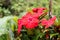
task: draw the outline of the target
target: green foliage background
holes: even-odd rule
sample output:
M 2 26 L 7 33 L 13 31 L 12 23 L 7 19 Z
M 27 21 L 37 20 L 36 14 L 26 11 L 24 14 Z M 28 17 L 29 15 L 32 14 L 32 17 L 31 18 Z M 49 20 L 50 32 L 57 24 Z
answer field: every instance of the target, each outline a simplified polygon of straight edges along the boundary
M 45 7 L 49 9 L 49 0 L 17 0 L 19 1 L 15 0 L 0 0 L 0 16 L 1 16 L 14 15 L 19 15 L 20 13 L 28 11 L 30 8 L 39 7 Z M 59 15 L 60 11 L 59 12 L 60 7 L 59 3 L 60 5 L 60 0 L 52 0 L 52 10 L 53 14 Z M 4 14 L 5 15 L 3 15 L 3 14 Z
M 46 7 L 49 10 L 49 0 L 0 0 L 0 40 L 13 40 L 14 37 L 13 36 L 15 35 L 13 34 L 15 30 L 17 30 L 17 24 L 16 24 L 17 22 L 16 22 L 18 18 L 18 17 L 20 17 L 25 14 L 25 12 L 35 7 Z M 52 13 L 57 16 L 58 19 L 60 17 L 60 0 L 52 0 Z M 7 19 L 8 19 L 8 20 Z M 14 21 L 15 20 L 15 21 Z M 5 30 L 5 31 L 4 31 Z M 10 32 L 10 33 L 9 33 Z M 11 34 L 12 34 L 12 35 Z M 11 36 L 10 36 L 11 35 Z M 19 38 L 18 39 L 19 39 Z

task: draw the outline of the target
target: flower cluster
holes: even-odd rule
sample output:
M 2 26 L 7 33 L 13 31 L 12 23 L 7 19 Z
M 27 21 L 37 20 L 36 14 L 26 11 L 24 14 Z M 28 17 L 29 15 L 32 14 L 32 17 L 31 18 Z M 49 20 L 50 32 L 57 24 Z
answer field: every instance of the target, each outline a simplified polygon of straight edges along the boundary
M 41 20 L 41 24 L 46 28 L 49 28 L 52 24 L 53 26 L 55 19 L 56 21 L 56 16 L 54 16 L 54 17 L 48 20 L 45 19 L 45 18 Z
M 48 20 L 44 19 L 43 19 L 40 21 L 39 17 L 40 17 L 45 14 L 46 14 L 48 13 L 44 11 L 48 9 L 45 8 L 34 8 L 33 7 L 32 12 L 27 12 L 26 15 L 25 15 L 20 19 L 18 19 L 18 32 L 19 34 L 22 28 L 23 25 L 26 29 L 32 29 L 38 26 L 39 22 L 40 22 L 41 22 L 42 26 L 45 26 L 45 28 L 49 28 L 52 24 L 53 26 L 54 20 L 55 22 L 56 17 L 54 17 Z

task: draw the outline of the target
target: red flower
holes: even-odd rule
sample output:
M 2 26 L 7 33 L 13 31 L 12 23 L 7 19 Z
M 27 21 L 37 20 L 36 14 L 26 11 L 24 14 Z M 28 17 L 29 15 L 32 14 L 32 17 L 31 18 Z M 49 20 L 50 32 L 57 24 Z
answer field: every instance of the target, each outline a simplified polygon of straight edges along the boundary
M 38 9 L 39 8 L 33 8 L 32 11 L 36 13 L 37 13 Z
M 33 17 L 32 15 L 28 14 L 26 14 L 26 15 L 21 18 L 23 19 L 19 19 L 18 22 L 18 33 L 21 31 L 22 27 L 22 25 L 26 27 L 28 29 L 32 29 L 38 26 L 39 20 L 38 19 Z
M 19 34 L 22 28 L 23 22 L 22 24 L 22 19 L 18 19 L 18 32 Z
M 22 18 L 18 20 L 18 32 L 19 34 L 22 28 L 22 25 L 26 27 L 28 29 L 32 29 L 38 26 L 39 20 L 38 18 L 43 14 L 45 13 L 43 13 L 45 9 L 46 8 L 34 8 L 32 12 L 27 12 L 27 14 L 22 17 Z M 32 15 L 32 13 L 33 13 L 33 14 Z
M 45 14 L 46 13 L 47 15 L 47 12 L 45 12 L 43 11 L 48 9 L 44 8 L 34 8 L 33 7 L 32 12 L 27 12 L 26 15 L 23 16 L 24 19 L 24 17 L 33 16 L 35 18 L 39 18 L 40 16 Z
M 39 18 L 42 14 L 43 15 L 48 13 L 43 11 L 48 9 L 44 8 L 34 8 L 32 9 L 33 13 L 33 15 L 35 18 Z
M 45 28 L 49 28 L 50 26 L 54 24 L 54 22 L 56 19 L 56 17 L 54 17 L 48 20 L 45 19 L 41 20 L 42 27 L 43 25 Z
M 37 25 L 38 27 L 39 20 L 38 19 L 33 17 L 33 15 L 27 14 L 27 16 L 26 14 L 24 18 L 23 16 L 23 21 L 24 25 L 27 29 L 31 29 L 36 27 Z
M 44 10 L 48 10 L 45 8 L 33 8 L 32 11 L 36 13 L 40 13 L 44 11 Z
M 39 20 L 37 18 L 29 17 L 27 18 L 25 18 L 25 21 L 28 23 L 24 26 L 28 29 L 32 29 L 38 26 Z

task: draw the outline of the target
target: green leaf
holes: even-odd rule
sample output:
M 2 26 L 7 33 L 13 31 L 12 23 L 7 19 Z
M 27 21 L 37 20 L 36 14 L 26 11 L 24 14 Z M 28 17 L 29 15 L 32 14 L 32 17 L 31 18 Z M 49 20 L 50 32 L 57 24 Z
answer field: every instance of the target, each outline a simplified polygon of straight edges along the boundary
M 33 39 L 34 40 L 38 40 L 38 39 L 43 37 L 44 36 L 44 32 L 43 34 L 39 29 L 35 29 L 35 33 L 34 31 L 35 35 Z
M 54 36 L 58 35 L 58 33 L 53 33 L 55 34 L 50 34 L 50 39 Z
M 9 17 L 0 18 L 0 36 L 3 34 L 7 33 L 8 29 L 7 31 L 7 21 L 12 17 L 7 16 Z
M 7 34 L 8 38 L 10 38 L 10 40 L 13 40 L 14 34 L 13 35 L 14 27 L 17 27 L 17 22 L 16 24 L 17 20 L 18 19 L 14 20 L 14 17 L 16 16 L 8 16 L 6 17 L 0 18 L 0 36 L 4 35 L 5 34 Z M 8 35 L 9 35 L 9 36 L 8 37 Z M 4 36 L 4 37 L 5 37 L 6 36 Z M 8 39 L 7 38 L 7 40 L 8 40 Z
M 56 20 L 54 24 L 55 26 L 59 26 L 60 24 L 60 18 L 56 19 Z

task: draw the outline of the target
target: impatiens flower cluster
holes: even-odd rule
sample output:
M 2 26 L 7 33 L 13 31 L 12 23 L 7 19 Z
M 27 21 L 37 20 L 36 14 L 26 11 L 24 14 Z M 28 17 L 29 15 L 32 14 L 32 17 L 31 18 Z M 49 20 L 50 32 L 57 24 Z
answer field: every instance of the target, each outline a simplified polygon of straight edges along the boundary
M 46 28 L 49 28 L 52 24 L 53 26 L 55 19 L 56 21 L 56 17 L 54 15 L 54 17 L 48 20 L 44 19 L 41 20 L 41 24 Z
M 45 8 L 34 8 L 33 7 L 32 12 L 27 12 L 26 15 L 25 15 L 20 19 L 18 19 L 18 32 L 19 34 L 22 28 L 23 25 L 26 29 L 33 29 L 38 26 L 38 25 L 40 21 L 39 17 L 45 14 L 47 14 L 47 12 L 43 12 L 48 9 Z M 53 25 L 54 21 L 55 21 L 56 17 L 54 17 L 48 20 L 45 19 L 41 20 L 41 21 L 42 26 L 46 26 L 44 27 L 47 28 L 52 25 Z
M 32 29 L 38 26 L 39 20 L 36 18 L 35 18 L 32 16 L 28 14 L 23 17 L 21 18 L 23 19 L 19 19 L 18 22 L 18 33 L 21 31 L 22 27 L 22 25 L 26 27 L 28 29 Z

